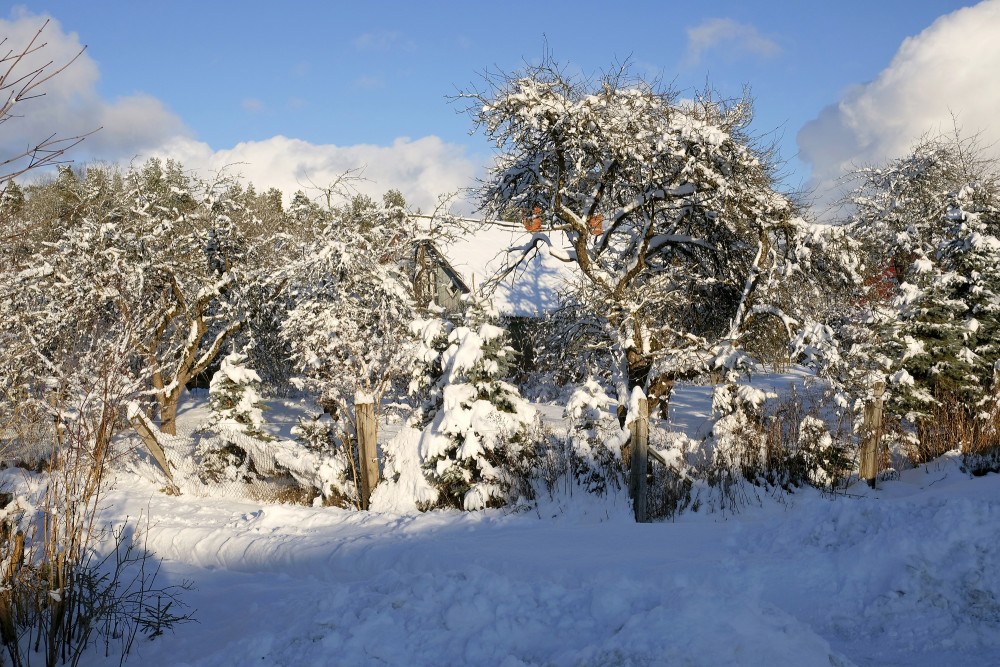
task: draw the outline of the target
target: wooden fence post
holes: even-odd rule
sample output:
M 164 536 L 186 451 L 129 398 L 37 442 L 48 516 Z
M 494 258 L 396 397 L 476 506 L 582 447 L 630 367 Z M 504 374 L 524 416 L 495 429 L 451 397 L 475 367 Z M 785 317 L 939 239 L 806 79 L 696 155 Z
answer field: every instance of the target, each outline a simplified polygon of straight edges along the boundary
M 631 433 L 631 456 L 630 485 L 636 522 L 643 523 L 647 521 L 647 477 L 648 455 L 648 432 L 649 424 L 647 399 L 643 398 L 638 400 L 638 413 L 629 426 Z
M 379 480 L 379 468 L 377 446 L 377 426 L 374 414 L 374 403 L 370 397 L 358 395 L 355 402 L 356 422 L 359 449 L 358 453 L 361 469 L 359 473 L 361 487 L 359 492 L 362 509 L 367 510 L 369 507 L 371 495 Z
M 883 395 L 885 388 L 885 382 L 877 381 L 873 389 L 873 399 L 865 405 L 860 456 L 860 477 L 866 480 L 871 487 L 875 489 L 878 470 L 878 447 L 882 432 Z

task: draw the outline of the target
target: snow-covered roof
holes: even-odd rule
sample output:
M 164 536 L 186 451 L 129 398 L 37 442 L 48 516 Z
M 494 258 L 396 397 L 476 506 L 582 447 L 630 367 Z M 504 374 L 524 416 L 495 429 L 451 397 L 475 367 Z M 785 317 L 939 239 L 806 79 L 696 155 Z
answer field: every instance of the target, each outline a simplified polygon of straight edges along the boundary
M 574 264 L 556 259 L 544 244 L 539 244 L 539 250 L 529 254 L 529 258 L 497 284 L 491 295 L 494 306 L 503 315 L 538 317 L 556 308 L 559 291 L 573 278 Z M 470 232 L 464 237 L 439 249 L 475 292 L 481 292 L 507 265 L 509 260 L 516 260 L 523 252 L 517 249 L 508 255 L 508 249 L 527 245 L 533 236 L 527 231 L 496 227 L 486 227 Z M 567 245 L 563 236 L 550 235 L 557 249 Z

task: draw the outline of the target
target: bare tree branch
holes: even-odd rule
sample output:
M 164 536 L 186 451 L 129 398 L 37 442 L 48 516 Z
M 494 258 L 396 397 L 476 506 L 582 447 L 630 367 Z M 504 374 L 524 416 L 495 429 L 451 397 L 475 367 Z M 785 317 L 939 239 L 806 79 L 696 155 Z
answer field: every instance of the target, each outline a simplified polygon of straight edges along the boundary
M 14 114 L 15 105 L 43 96 L 40 87 L 63 72 L 84 53 L 86 45 L 66 62 L 53 69 L 55 62 L 51 60 L 40 66 L 25 72 L 18 71 L 19 66 L 24 63 L 26 58 L 47 46 L 47 42 L 39 42 L 43 32 L 50 22 L 46 20 L 27 44 L 20 49 L 10 49 L 0 59 L 0 112 L 0 126 L 10 120 L 24 116 Z M 40 141 L 32 142 L 22 152 L 0 159 L 0 185 L 37 168 L 65 163 L 64 154 L 101 128 L 89 132 L 68 137 L 60 137 L 55 132 Z M 8 38 L 4 38 L 0 44 L 5 44 Z

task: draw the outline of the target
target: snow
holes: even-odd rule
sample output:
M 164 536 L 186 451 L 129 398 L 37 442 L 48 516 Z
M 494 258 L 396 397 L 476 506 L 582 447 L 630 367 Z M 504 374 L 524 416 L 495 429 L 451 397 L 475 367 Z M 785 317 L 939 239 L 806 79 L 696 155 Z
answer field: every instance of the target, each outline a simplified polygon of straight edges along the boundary
M 383 483 L 376 487 L 371 498 L 371 506 L 383 512 L 402 514 L 417 511 L 417 504 L 431 504 L 437 497 L 437 492 L 423 474 L 420 463 L 421 439 L 425 437 L 422 431 L 405 425 L 400 431 L 391 438 L 395 445 L 394 457 L 386 459 L 383 477 L 394 480 L 392 484 Z
M 739 514 L 683 513 L 674 523 L 634 524 L 624 491 L 602 499 L 587 494 L 542 496 L 530 511 L 420 512 L 375 494 L 372 512 L 272 504 L 216 497 L 162 495 L 156 480 L 122 472 L 105 499 L 102 520 L 115 523 L 149 517 L 142 539 L 161 566 L 160 585 L 192 581 L 196 587 L 183 595 L 199 622 L 182 625 L 151 641 L 139 641 L 131 665 L 179 667 L 245 665 L 625 665 L 889 665 L 996 664 L 1000 651 L 1000 541 L 1000 475 L 971 478 L 960 471 L 955 454 L 870 489 L 861 482 L 836 497 L 807 488 L 790 495 L 763 494 Z M 670 422 L 697 423 L 711 398 L 711 387 L 679 386 Z M 754 391 L 766 392 L 802 379 L 794 373 L 762 379 Z M 399 461 L 400 483 L 430 492 L 425 480 Z M 404 427 L 397 436 L 416 450 L 422 432 Z M 205 410 L 188 402 L 179 416 L 193 422 Z M 86 654 L 84 666 L 106 665 L 103 653 Z M 541 410 L 562 420 L 559 411 Z
M 221 379 L 216 381 L 216 377 L 220 378 L 225 377 L 231 382 L 236 385 L 255 383 L 261 383 L 259 375 L 253 370 L 243 365 L 243 362 L 247 359 L 245 355 L 238 353 L 231 353 L 223 358 L 219 370 L 213 380 L 217 384 L 221 383 Z
M 557 306 L 559 293 L 573 277 L 573 264 L 557 258 L 568 253 L 564 237 L 560 234 L 550 234 L 553 245 L 539 244 L 539 250 L 508 276 L 492 288 L 491 299 L 498 312 L 504 315 L 537 317 L 553 310 Z M 522 229 L 510 229 L 498 227 L 484 227 L 440 249 L 452 265 L 475 290 L 490 289 L 489 281 L 503 269 L 508 261 L 515 261 L 520 257 L 516 251 L 510 258 L 506 250 L 523 246 L 532 236 Z
M 637 386 L 633 388 L 629 397 L 629 401 L 627 413 L 625 421 L 626 426 L 639 419 L 641 414 L 640 405 L 640 401 L 646 400 L 646 396 L 644 392 L 640 387 Z
M 889 377 L 891 384 L 905 386 L 915 386 L 915 379 L 904 369 L 901 369 L 893 374 Z
M 696 515 L 672 524 L 635 525 L 625 513 L 554 518 L 493 512 L 373 513 L 163 496 L 150 486 L 123 479 L 109 496 L 108 518 L 120 520 L 141 508 L 156 518 L 146 534 L 147 545 L 163 562 L 162 576 L 171 583 L 191 578 L 198 587 L 185 596 L 200 621 L 138 646 L 136 663 L 153 666 L 384 664 L 395 665 L 485 664 L 508 665 L 902 665 L 989 664 L 1000 654 L 1000 579 L 994 566 L 1000 550 L 995 538 L 1000 522 L 1000 475 L 968 480 L 949 460 L 929 470 L 915 470 L 871 495 L 863 485 L 850 490 L 859 497 L 826 498 L 810 493 L 722 522 Z M 88 665 L 105 664 L 90 655 Z

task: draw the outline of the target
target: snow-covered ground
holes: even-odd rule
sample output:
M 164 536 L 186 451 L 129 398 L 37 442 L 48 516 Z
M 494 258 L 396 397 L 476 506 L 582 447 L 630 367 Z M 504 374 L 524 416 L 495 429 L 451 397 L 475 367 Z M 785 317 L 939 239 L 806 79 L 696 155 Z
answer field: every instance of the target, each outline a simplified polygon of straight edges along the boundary
M 144 665 L 681 665 L 987 665 L 1000 663 L 1000 475 L 970 479 L 947 459 L 869 492 L 864 485 L 850 489 L 856 496 L 829 498 L 808 490 L 781 502 L 765 497 L 761 505 L 727 520 L 687 513 L 676 523 L 634 525 L 624 501 L 615 506 L 582 499 L 576 512 L 551 517 L 549 504 L 524 514 L 437 512 L 403 516 L 161 495 L 153 484 L 122 477 L 107 499 L 109 520 L 145 513 L 154 518 L 147 536 L 149 549 L 163 562 L 163 584 L 192 580 L 197 588 L 184 596 L 199 620 L 137 647 L 134 663 Z
M 674 523 L 634 524 L 625 496 L 600 499 L 576 491 L 572 500 L 543 498 L 538 507 L 521 513 L 440 511 L 402 515 L 259 503 L 189 493 L 175 498 L 161 494 L 155 481 L 122 472 L 105 500 L 104 519 L 115 522 L 150 516 L 146 547 L 162 562 L 159 584 L 195 583 L 184 596 L 198 619 L 151 641 L 140 641 L 130 662 L 144 666 L 347 665 L 808 665 L 1000 665 L 1000 475 L 970 478 L 959 470 L 957 460 L 947 458 L 871 490 L 861 484 L 834 498 L 810 489 L 779 498 L 764 494 L 736 516 L 686 512 Z M 694 390 L 678 397 L 695 431 L 704 399 Z M 92 653 L 83 664 L 102 665 L 105 659 Z
M 834 497 L 809 488 L 787 495 L 754 489 L 749 504 L 736 515 L 686 511 L 674 522 L 636 525 L 624 492 L 603 499 L 563 487 L 528 510 L 397 514 L 260 503 L 189 485 L 182 496 L 165 496 L 153 467 L 139 462 L 119 471 L 103 501 L 102 521 L 118 524 L 129 520 L 143 530 L 146 547 L 160 563 L 159 587 L 191 581 L 195 588 L 182 594 L 197 619 L 152 640 L 138 640 L 129 663 L 145 667 L 279 665 L 501 665 L 506 667 L 581 665 L 916 665 L 1000 665 L 1000 475 L 972 478 L 960 471 L 958 457 L 945 458 L 870 489 L 861 483 Z M 677 389 L 668 426 L 703 435 L 710 420 L 711 388 L 688 385 Z M 205 395 L 186 401 L 180 414 L 181 433 L 193 431 L 208 415 Z M 271 430 L 285 438 L 299 406 L 286 400 L 267 413 Z M 788 373 L 754 377 L 754 385 L 782 392 L 806 379 L 792 368 Z M 559 405 L 537 406 L 551 425 L 562 417 Z M 108 664 L 96 650 L 81 663 L 89 667 Z

